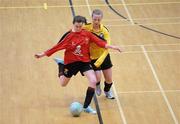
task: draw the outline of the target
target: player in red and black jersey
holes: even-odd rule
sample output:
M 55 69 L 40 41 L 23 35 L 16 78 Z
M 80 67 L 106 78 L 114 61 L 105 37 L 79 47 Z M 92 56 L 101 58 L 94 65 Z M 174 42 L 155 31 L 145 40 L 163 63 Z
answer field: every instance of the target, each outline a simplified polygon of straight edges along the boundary
M 120 48 L 116 46 L 111 45 L 107 45 L 105 41 L 101 39 L 100 39 L 95 35 L 90 32 L 83 29 L 82 28 L 82 27 L 85 22 L 85 21 L 84 17 L 80 16 L 75 16 L 73 20 L 73 28 L 61 39 L 59 43 L 50 49 L 42 53 L 36 54 L 35 55 L 36 58 L 40 58 L 46 56 L 50 56 L 57 51 L 65 49 L 64 58 L 64 64 L 62 61 L 60 68 L 61 72 L 59 78 L 60 78 L 60 82 L 62 86 L 66 86 L 70 80 L 72 76 L 77 74 L 79 71 L 87 78 L 89 82 L 89 86 L 86 93 L 86 96 L 84 104 L 84 111 L 90 113 L 94 114 L 97 112 L 94 110 L 89 106 L 93 97 L 97 82 L 95 74 L 91 66 L 90 61 L 90 57 L 89 48 L 90 42 L 92 42 L 96 43 L 99 47 L 108 48 L 120 51 Z

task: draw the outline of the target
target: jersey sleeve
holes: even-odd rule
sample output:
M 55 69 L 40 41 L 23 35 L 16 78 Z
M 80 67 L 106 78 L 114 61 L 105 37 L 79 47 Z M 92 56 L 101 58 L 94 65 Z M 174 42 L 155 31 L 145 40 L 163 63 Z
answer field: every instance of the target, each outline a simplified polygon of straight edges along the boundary
M 63 39 L 63 40 L 50 49 L 46 51 L 45 50 L 45 55 L 49 57 L 50 56 L 54 53 L 58 51 L 66 48 L 68 44 L 68 39 Z
M 90 37 L 90 41 L 95 43 L 96 44 L 100 47 L 105 48 L 106 43 L 107 44 L 104 39 L 102 39 L 95 34 L 90 32 L 89 33 Z

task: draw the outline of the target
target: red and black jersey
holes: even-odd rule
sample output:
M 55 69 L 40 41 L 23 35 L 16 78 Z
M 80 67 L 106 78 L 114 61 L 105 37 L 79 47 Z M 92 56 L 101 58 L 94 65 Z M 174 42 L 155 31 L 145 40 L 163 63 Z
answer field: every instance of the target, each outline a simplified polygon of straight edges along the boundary
M 67 35 L 60 40 L 58 44 L 53 47 L 45 52 L 46 55 L 49 56 L 56 52 L 60 50 L 65 49 L 64 59 L 64 63 L 67 64 L 79 61 L 84 62 L 90 62 L 90 54 L 89 52 L 90 42 L 92 42 L 96 43 L 99 47 L 103 47 L 104 48 L 106 44 L 106 42 L 90 32 L 85 30 L 81 30 L 80 32 L 74 32 L 70 31 Z

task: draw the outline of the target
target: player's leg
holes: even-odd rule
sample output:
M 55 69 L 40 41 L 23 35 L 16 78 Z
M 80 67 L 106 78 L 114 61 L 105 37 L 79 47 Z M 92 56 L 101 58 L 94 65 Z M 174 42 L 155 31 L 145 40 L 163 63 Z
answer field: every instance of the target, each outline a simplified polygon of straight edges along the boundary
M 54 61 L 57 63 L 58 67 L 58 76 L 59 78 L 62 74 L 63 75 L 64 62 L 65 61 L 60 58 L 54 58 Z
M 91 60 L 91 64 L 94 71 L 95 71 L 96 78 L 97 80 L 96 87 L 95 91 L 96 89 L 96 93 L 99 97 L 101 94 L 102 90 L 101 89 L 101 85 L 100 84 L 102 75 L 101 72 L 101 68 L 99 67 L 97 67 L 93 64 L 97 61 L 95 60 Z
M 95 72 L 92 70 L 88 70 L 89 71 L 85 71 L 83 74 L 87 77 L 89 84 L 89 85 L 86 92 L 86 97 L 84 102 L 84 106 L 82 107 L 84 107 L 84 111 L 88 113 L 96 114 L 96 111 L 91 108 L 90 105 L 91 102 L 94 95 L 95 90 L 97 81 L 96 78 Z
M 112 68 L 107 68 L 109 69 L 102 70 L 103 74 L 104 77 L 106 82 L 109 84 L 113 83 L 112 82 Z
M 59 80 L 62 87 L 65 87 L 69 82 L 71 78 L 66 77 L 63 75 L 62 75 L 58 78 L 61 80 Z
M 104 88 L 104 92 L 107 98 L 112 99 L 114 99 L 114 97 L 111 90 L 110 90 L 112 86 L 113 83 L 112 78 L 112 68 L 108 68 L 110 69 L 103 70 L 103 74 L 105 79 L 104 86 L 105 84 Z
M 107 98 L 112 99 L 114 99 L 114 97 L 111 90 L 110 90 L 112 86 L 113 83 L 112 78 L 112 65 L 113 67 L 110 57 L 109 53 L 101 66 L 103 74 L 105 80 L 104 85 L 104 92 Z
M 91 87 L 95 89 L 96 87 L 97 80 L 96 77 L 94 70 L 90 69 L 92 70 L 90 70 L 83 72 L 83 73 L 88 80 L 89 84 L 89 87 Z
M 63 70 L 64 72 L 64 61 L 62 59 L 58 58 L 54 58 L 55 61 L 58 65 L 58 76 L 60 80 L 59 80 L 62 87 L 65 87 L 68 83 L 70 80 L 71 76 L 64 75 Z
M 97 81 L 96 86 L 96 93 L 99 97 L 101 94 L 102 90 L 101 89 L 101 85 L 100 84 L 102 75 L 101 74 L 101 70 L 96 70 L 95 73 Z

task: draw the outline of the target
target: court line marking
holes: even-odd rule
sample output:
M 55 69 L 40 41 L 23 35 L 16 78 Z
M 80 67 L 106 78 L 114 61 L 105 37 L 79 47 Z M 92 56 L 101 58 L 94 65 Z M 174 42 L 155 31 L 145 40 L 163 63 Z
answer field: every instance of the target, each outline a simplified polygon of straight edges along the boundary
M 176 46 L 180 45 L 180 43 L 176 43 L 178 44 L 144 44 L 130 45 L 121 45 L 122 48 L 131 47 L 139 47 L 144 46 L 145 47 L 149 47 L 154 46 L 152 47 L 159 46 Z M 156 53 L 171 52 L 180 52 L 180 49 L 167 49 L 169 50 L 165 49 L 167 50 L 147 50 L 149 51 L 146 50 L 147 53 Z M 130 53 L 134 54 L 139 53 L 143 53 L 143 51 L 125 51 L 121 53 L 124 54 L 132 54 Z M 118 53 L 114 51 L 110 51 L 110 52 L 116 54 L 114 53 Z
M 179 4 L 180 2 L 148 2 L 150 3 L 147 2 L 145 3 L 128 3 L 125 5 L 130 6 L 144 5 L 158 5 L 161 4 L 159 5 L 168 4 Z M 113 5 L 113 4 L 112 3 L 112 5 Z
M 142 25 L 139 25 L 139 27 L 150 31 L 153 32 L 163 35 L 165 35 L 165 36 L 177 39 L 180 39 L 180 37 L 169 34 L 155 29 Z M 112 10 L 110 11 L 112 11 L 121 18 L 127 19 L 127 21 L 129 21 L 125 16 L 120 13 L 113 7 L 112 6 L 109 2 L 108 0 L 105 0 L 105 2 L 108 8 Z M 137 24 L 136 21 L 135 23 Z
M 168 108 L 173 119 L 175 124 L 178 124 L 178 121 L 172 108 L 170 103 L 169 102 L 167 97 L 162 86 L 157 74 L 151 61 L 144 46 L 142 45 L 141 47 L 145 56 L 146 59 L 150 67 L 152 72 L 157 84 L 164 99 Z
M 176 46 L 180 45 L 180 43 L 175 43 L 177 44 L 174 43 L 172 44 L 135 44 L 123 45 L 120 46 L 124 47 L 141 47 L 142 45 L 146 47 L 147 47 L 150 46 L 148 47 L 153 46 Z
M 0 9 L 43 9 L 45 7 L 43 6 L 18 6 L 14 7 L 16 6 L 3 7 L 1 5 Z
M 99 121 L 99 124 L 104 124 L 103 121 L 100 109 L 99 105 L 96 94 L 95 92 L 93 99 L 94 99 L 95 106 L 96 108 Z
M 131 15 L 128 9 L 124 0 L 121 0 L 121 1 L 126 12 L 129 20 L 130 20 L 131 24 L 134 25 L 134 23 Z
M 116 25 L 106 24 L 107 27 L 125 27 L 134 26 L 147 25 L 151 26 L 156 25 L 179 25 L 180 23 L 180 22 L 169 22 L 167 23 L 140 23 L 136 24 L 136 22 L 134 25 L 130 24 L 128 24 Z
M 90 17 L 91 17 L 92 9 L 91 11 L 90 5 L 88 0 L 84 0 L 86 1 L 86 3 Z
M 128 3 L 124 5 L 129 6 L 145 5 L 155 5 L 162 4 L 160 5 L 169 4 L 179 4 L 180 2 L 153 2 L 149 3 Z M 45 8 L 42 6 L 5 6 L 7 7 L 3 6 L 0 6 L 0 9 L 26 9 L 41 8 Z M 69 5 L 50 5 L 52 6 L 48 6 L 48 8 L 68 8 L 72 6 Z M 88 6 L 97 7 L 106 7 L 106 5 L 102 4 L 93 4 L 95 5 L 90 5 Z M 73 5 L 73 7 L 87 7 L 87 5 L 83 4 L 81 5 Z M 113 6 L 123 6 L 123 4 L 110 4 Z
M 133 18 L 134 21 L 143 20 L 170 20 L 175 19 L 173 20 L 178 19 L 180 19 L 180 17 L 156 17 L 152 18 Z M 111 21 L 109 22 L 115 21 L 113 22 L 118 21 L 127 21 L 127 19 L 103 19 L 103 22 L 108 22 Z
M 161 93 L 161 91 L 157 90 L 153 90 L 151 91 L 128 91 L 118 92 L 118 94 L 137 94 L 150 93 Z M 164 90 L 165 93 L 176 93 L 180 92 L 180 90 Z
M 123 110 L 121 103 L 117 94 L 116 87 L 115 89 L 115 84 L 112 85 L 114 94 L 116 98 L 117 103 L 120 114 L 121 118 L 122 118 L 123 124 L 127 124 L 127 123 Z M 87 0 L 86 1 L 86 5 L 87 3 L 88 11 L 91 18 L 91 13 L 92 11 L 89 5 L 89 1 Z
M 43 6 L 45 10 L 47 10 L 47 6 L 48 8 L 47 3 L 43 3 Z
M 158 50 L 154 51 L 145 51 L 148 53 L 176 53 L 180 52 L 180 50 Z M 121 53 L 119 54 L 142 54 L 144 52 L 142 51 L 125 51 Z M 118 54 L 120 53 L 118 52 L 110 51 L 111 52 L 109 53 Z
M 123 122 L 123 124 L 127 124 L 126 118 L 122 107 L 121 103 L 119 99 L 120 95 L 119 97 L 116 90 L 115 84 L 112 85 L 113 90 L 117 103 L 120 114 Z

